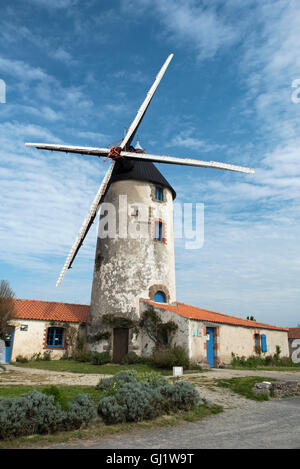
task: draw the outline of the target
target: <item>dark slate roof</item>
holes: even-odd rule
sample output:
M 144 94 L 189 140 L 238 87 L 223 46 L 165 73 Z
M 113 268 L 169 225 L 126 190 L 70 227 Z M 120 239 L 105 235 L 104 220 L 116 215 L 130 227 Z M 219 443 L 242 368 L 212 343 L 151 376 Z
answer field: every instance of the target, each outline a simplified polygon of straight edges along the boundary
M 121 159 L 117 160 L 111 176 L 110 183 L 121 180 L 128 180 L 130 179 L 147 181 L 164 186 L 171 190 L 174 200 L 176 196 L 176 193 L 172 187 L 152 162 L 149 161 L 126 158 L 126 160 Z

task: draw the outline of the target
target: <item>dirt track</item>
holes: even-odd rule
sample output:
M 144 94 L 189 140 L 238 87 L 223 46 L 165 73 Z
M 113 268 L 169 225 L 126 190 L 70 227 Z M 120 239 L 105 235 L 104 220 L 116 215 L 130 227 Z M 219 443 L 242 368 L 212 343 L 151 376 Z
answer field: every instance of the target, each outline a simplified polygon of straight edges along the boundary
M 245 376 L 262 376 L 267 379 L 272 377 L 282 380 L 300 380 L 300 371 L 288 372 L 253 370 L 214 369 L 206 372 L 184 375 L 184 379 L 196 385 L 199 391 L 200 396 L 214 403 L 221 405 L 226 409 L 235 408 L 247 408 L 250 404 L 249 400 L 232 392 L 228 389 L 222 388 L 215 386 L 215 379 L 229 378 Z M 89 374 L 83 374 L 67 372 L 61 372 L 49 371 L 31 368 L 24 368 L 11 365 L 6 366 L 7 371 L 0 374 L 0 385 L 32 385 L 36 384 L 73 385 L 86 385 L 95 386 L 101 378 L 107 377 L 111 375 Z

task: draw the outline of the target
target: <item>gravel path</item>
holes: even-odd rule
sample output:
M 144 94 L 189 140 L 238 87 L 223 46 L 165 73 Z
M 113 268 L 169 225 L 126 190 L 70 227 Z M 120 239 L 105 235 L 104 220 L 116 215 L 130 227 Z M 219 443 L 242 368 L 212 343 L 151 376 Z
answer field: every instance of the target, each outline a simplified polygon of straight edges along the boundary
M 140 430 L 125 434 L 119 434 L 92 441 L 79 441 L 72 443 L 56 445 L 48 448 L 71 449 L 102 449 L 111 450 L 111 456 L 115 450 L 132 449 L 135 455 L 134 450 L 145 449 L 153 450 L 158 449 L 294 449 L 300 449 L 300 397 L 293 398 L 277 399 L 262 402 L 250 401 L 247 408 L 232 409 L 195 423 L 189 423 L 169 428 L 160 428 Z M 197 462 L 201 460 L 201 454 Z
M 5 365 L 7 371 L 0 374 L 0 385 L 35 385 L 40 384 L 67 385 L 89 385 L 94 386 L 99 383 L 100 378 L 105 378 L 112 375 L 88 374 L 84 374 L 68 372 L 62 372 L 48 371 L 39 369 L 18 367 L 11 365 Z
M 18 367 L 11 365 L 5 365 L 7 371 L 0 374 L 0 384 L 3 385 L 19 384 L 28 385 L 40 383 L 45 384 L 49 383 L 53 384 L 76 385 L 96 385 L 100 378 L 108 377 L 112 375 L 88 374 L 83 374 L 68 372 L 62 372 L 48 371 L 39 369 L 23 367 Z M 295 372 L 291 371 L 283 372 L 259 370 L 243 370 L 221 369 L 214 369 L 206 372 L 184 375 L 184 378 L 190 380 L 195 377 L 199 378 L 207 386 L 208 382 L 217 379 L 229 378 L 245 376 L 260 376 L 268 378 L 272 377 L 283 380 L 295 380 L 300 381 L 300 370 Z
M 289 371 L 285 372 L 258 370 L 247 370 L 216 369 L 205 372 L 184 375 L 183 379 L 189 381 L 197 386 L 200 396 L 213 403 L 223 406 L 224 412 L 195 423 L 189 423 L 170 428 L 139 430 L 124 434 L 119 434 L 99 440 L 79 441 L 73 443 L 51 446 L 51 448 L 66 448 L 73 449 L 77 448 L 130 449 L 150 448 L 174 449 L 231 448 L 300 448 L 300 397 L 280 399 L 273 399 L 269 401 L 259 402 L 244 398 L 228 389 L 217 387 L 215 380 L 246 376 L 259 376 L 290 381 L 300 381 L 300 371 Z M 0 373 L 0 384 L 13 385 L 51 384 L 74 385 L 96 385 L 100 379 L 109 375 L 71 373 L 40 370 L 40 369 L 16 367 L 12 365 L 6 365 L 6 371 Z

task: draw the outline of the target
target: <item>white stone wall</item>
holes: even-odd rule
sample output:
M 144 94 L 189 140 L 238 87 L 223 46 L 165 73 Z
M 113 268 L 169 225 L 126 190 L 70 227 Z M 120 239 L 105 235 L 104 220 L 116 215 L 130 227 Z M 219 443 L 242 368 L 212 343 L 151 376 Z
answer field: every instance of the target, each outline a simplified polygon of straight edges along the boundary
M 218 353 L 223 363 L 230 363 L 232 358 L 231 353 L 232 352 L 239 356 L 243 356 L 248 357 L 254 354 L 254 348 L 255 344 L 253 336 L 255 333 L 266 334 L 267 350 L 266 355 L 273 355 L 276 351 L 276 345 L 280 346 L 282 357 L 286 357 L 289 355 L 288 344 L 288 336 L 287 332 L 274 330 L 234 326 L 222 324 L 219 329 L 220 333 L 219 341 L 220 347 Z
M 180 345 L 185 348 L 188 354 L 190 353 L 189 340 L 190 335 L 189 332 L 189 320 L 181 316 L 169 311 L 155 307 L 154 309 L 160 316 L 163 322 L 173 321 L 177 324 L 178 328 L 176 332 L 172 334 L 171 341 L 172 344 Z M 144 332 L 138 334 L 138 341 L 142 356 L 150 357 L 154 348 L 154 344 L 152 340 Z M 148 303 L 141 302 L 141 313 L 150 306 Z
M 267 349 L 266 355 L 273 355 L 276 351 L 276 345 L 280 346 L 281 352 L 281 357 L 289 357 L 288 336 L 287 332 L 274 330 L 245 327 L 209 322 L 200 321 L 188 319 L 178 314 L 155 307 L 155 310 L 165 322 L 172 320 L 178 325 L 178 329 L 174 335 L 172 342 L 184 347 L 188 353 L 190 360 L 201 363 L 205 363 L 207 354 L 206 349 L 206 327 L 210 327 L 218 329 L 218 335 L 213 339 L 216 345 L 215 356 L 215 367 L 218 363 L 229 364 L 232 359 L 232 352 L 239 356 L 243 356 L 248 357 L 254 354 L 254 348 L 255 344 L 253 335 L 257 333 L 266 335 Z M 150 356 L 153 348 L 153 343 L 145 335 L 141 335 L 140 341 L 140 345 L 143 355 Z M 141 311 L 150 306 L 141 300 Z
M 47 328 L 54 325 L 48 321 L 22 319 L 18 320 L 15 319 L 10 322 L 15 328 L 12 351 L 11 360 L 15 362 L 16 356 L 21 355 L 29 360 L 33 354 L 41 353 L 43 355 L 45 351 L 51 351 L 51 358 L 58 359 L 65 353 L 65 349 L 61 350 L 44 347 L 44 335 Z M 28 327 L 27 331 L 21 331 L 21 325 L 27 325 Z M 71 323 L 69 324 L 78 328 L 78 324 Z M 54 324 L 59 328 L 59 322 Z
M 189 320 L 189 334 L 190 338 L 189 357 L 192 361 L 201 363 L 205 362 L 206 355 L 205 342 L 206 344 L 205 328 L 204 323 L 200 321 Z
M 155 200 L 155 184 L 134 180 L 123 180 L 112 183 L 105 198 L 105 202 L 113 204 L 117 213 L 116 224 L 117 234 L 115 238 L 108 237 L 104 239 L 98 235 L 92 291 L 90 315 L 87 323 L 89 336 L 96 335 L 101 327 L 101 317 L 106 314 L 117 316 L 123 316 L 132 320 L 137 320 L 139 316 L 139 298 L 150 298 L 150 289 L 154 286 L 162 286 L 162 291 L 167 292 L 167 301 L 172 303 L 176 300 L 173 220 L 173 205 L 172 192 L 164 186 L 164 198 L 162 202 Z M 154 241 L 154 223 L 158 218 L 164 221 L 166 230 L 165 234 L 166 242 L 160 242 Z M 133 234 L 132 226 L 143 225 L 150 235 L 146 238 L 140 237 L 124 236 L 124 229 L 127 221 L 127 232 Z M 147 217 L 145 222 L 139 222 L 139 217 L 133 215 L 134 211 L 128 207 L 136 205 L 139 211 L 139 204 L 143 204 L 147 209 Z M 120 199 L 120 196 L 126 196 L 127 205 L 126 214 L 124 207 L 124 199 Z M 92 346 L 100 351 L 101 344 Z M 124 209 L 119 218 L 120 208 Z

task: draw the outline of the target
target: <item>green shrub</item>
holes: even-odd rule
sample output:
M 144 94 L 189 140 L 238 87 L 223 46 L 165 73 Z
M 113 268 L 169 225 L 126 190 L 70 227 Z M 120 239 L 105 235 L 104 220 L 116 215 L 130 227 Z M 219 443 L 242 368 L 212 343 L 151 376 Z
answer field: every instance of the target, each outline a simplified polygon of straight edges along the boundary
M 137 381 L 149 383 L 151 386 L 156 387 L 163 383 L 167 382 L 165 378 L 157 372 L 153 372 L 155 371 L 151 372 L 148 372 L 138 373 L 137 377 Z
M 182 381 L 176 381 L 172 387 L 167 389 L 167 396 L 168 400 L 171 404 L 172 408 L 176 409 L 177 408 L 184 410 L 189 410 L 196 406 L 200 404 L 200 398 L 198 393 L 195 387 L 190 383 Z
M 104 395 L 112 396 L 117 394 L 122 384 L 132 382 L 134 383 L 137 382 L 136 371 L 134 370 L 126 370 L 115 374 L 113 377 L 100 379 L 99 383 L 96 385 L 96 389 L 104 392 L 103 396 Z
M 31 356 L 30 361 L 38 361 L 42 360 L 42 357 L 40 351 L 39 353 L 35 353 Z
M 76 361 L 81 362 L 91 362 L 93 354 L 91 351 L 82 350 L 75 352 L 72 358 Z
M 198 362 L 194 362 L 190 361 L 189 365 L 189 369 L 192 370 L 198 371 L 202 371 L 202 367 Z
M 118 400 L 126 409 L 126 420 L 130 422 L 131 421 L 138 421 L 142 420 L 156 417 L 159 413 L 159 409 L 156 408 L 156 404 L 155 399 L 151 391 L 150 387 L 143 386 L 142 383 L 126 383 L 121 386 L 118 396 Z
M 175 346 L 170 346 L 158 348 L 154 350 L 152 357 L 154 363 L 157 367 L 162 368 L 171 368 L 174 366 L 183 366 L 183 368 L 188 369 L 189 367 L 189 359 L 184 349 L 180 346 L 174 345 Z
M 126 421 L 126 408 L 118 403 L 116 397 L 112 396 L 109 396 L 102 398 L 99 405 L 98 412 L 101 416 L 106 424 L 113 424 L 122 423 Z
M 16 358 L 16 362 L 21 363 L 28 363 L 28 359 L 27 358 L 22 356 L 23 355 L 18 355 Z
M 44 394 L 46 394 L 54 397 L 54 404 L 56 405 L 60 405 L 63 410 L 67 410 L 68 408 L 68 402 L 66 397 L 60 389 L 53 385 L 52 386 L 43 388 L 41 391 Z
M 43 356 L 42 360 L 45 361 L 51 361 L 51 351 L 45 351 L 43 355 Z
M 289 366 L 287 367 L 295 366 L 290 357 L 284 357 L 280 358 L 281 351 L 279 346 L 276 346 L 276 351 L 273 355 L 259 356 L 251 356 L 247 358 L 243 356 L 239 357 L 232 352 L 232 359 L 231 364 L 233 367 L 238 366 L 238 367 L 255 368 L 259 366 Z
M 54 404 L 54 396 L 49 396 L 36 391 L 32 391 L 20 397 L 4 399 L 0 399 L 0 438 L 9 438 L 38 433 L 50 433 L 59 430 L 64 417 L 64 413 L 59 407 Z
M 111 362 L 111 358 L 109 352 L 105 351 L 105 352 L 98 353 L 100 352 L 93 352 L 91 356 L 91 363 L 97 365 L 103 365 Z
M 63 421 L 63 426 L 65 430 L 78 429 L 83 425 L 87 426 L 97 415 L 97 411 L 95 406 L 93 402 L 90 397 L 85 394 L 78 394 L 73 403 L 69 407 L 68 411 L 67 411 Z
M 3 399 L 0 399 L 0 439 L 14 438 L 25 435 L 51 433 L 58 431 L 79 428 L 83 424 L 87 425 L 97 414 L 95 406 L 91 399 L 86 395 L 78 395 L 73 403 L 68 406 L 67 410 L 62 410 L 60 403 L 55 404 L 55 394 L 58 399 L 57 392 L 52 388 L 52 395 L 39 392 L 35 390 L 19 397 Z
M 169 383 L 164 377 L 154 373 L 149 373 L 141 378 L 130 372 L 122 372 L 109 379 L 102 380 L 98 386 L 102 391 L 98 412 L 106 424 L 112 424 L 126 421 L 130 422 L 151 419 L 172 411 L 189 410 L 197 406 L 201 403 L 197 390 L 192 384 L 184 382 L 178 381 L 173 384 Z
M 129 352 L 129 353 L 125 355 L 121 361 L 121 364 L 131 364 L 144 363 L 144 359 L 136 354 L 135 352 Z

